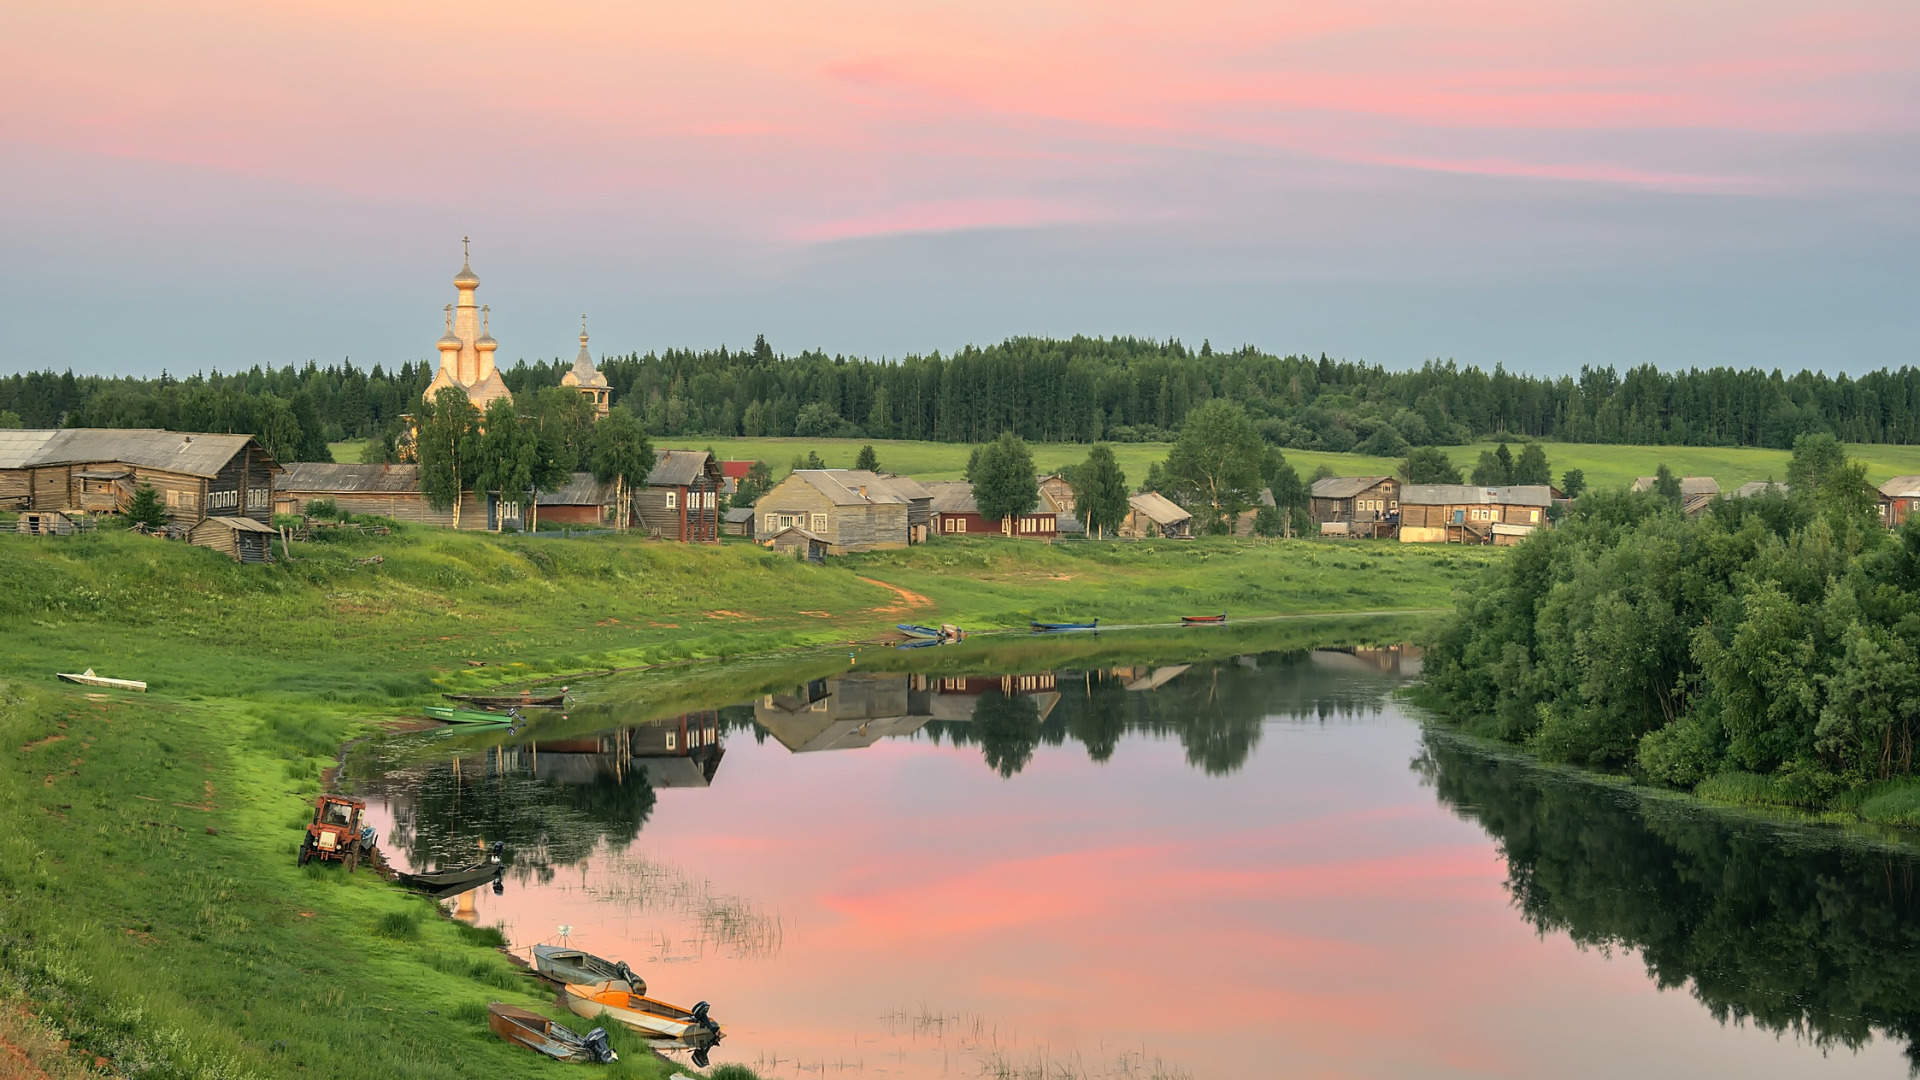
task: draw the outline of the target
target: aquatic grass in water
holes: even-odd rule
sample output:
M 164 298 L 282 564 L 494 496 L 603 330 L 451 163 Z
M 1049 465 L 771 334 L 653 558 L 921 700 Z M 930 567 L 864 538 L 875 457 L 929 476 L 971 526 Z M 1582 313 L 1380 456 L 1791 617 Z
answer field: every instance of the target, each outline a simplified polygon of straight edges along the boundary
M 684 959 L 674 954 L 677 946 L 692 946 L 696 957 L 713 952 L 740 958 L 766 958 L 777 954 L 783 944 L 784 928 L 778 914 L 769 915 L 744 897 L 714 892 L 710 881 L 693 879 L 680 870 L 631 852 L 610 856 L 606 863 L 608 883 L 587 886 L 587 895 L 635 913 L 657 913 L 691 922 L 691 936 L 677 939 L 660 933 L 654 937 L 663 960 Z

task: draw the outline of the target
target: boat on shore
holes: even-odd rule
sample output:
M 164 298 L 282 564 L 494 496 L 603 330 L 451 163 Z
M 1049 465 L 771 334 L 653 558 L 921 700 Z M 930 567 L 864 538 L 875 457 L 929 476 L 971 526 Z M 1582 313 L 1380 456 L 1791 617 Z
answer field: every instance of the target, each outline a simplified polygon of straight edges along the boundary
M 896 624 L 896 629 L 914 638 L 936 639 L 941 636 L 941 630 L 932 627 L 910 624 Z
M 504 871 L 503 858 L 504 842 L 496 841 L 487 859 L 459 868 L 414 873 L 398 872 L 395 877 L 404 886 L 420 891 L 435 899 L 442 899 L 459 894 L 492 882 L 499 892 Z
M 429 705 L 422 708 L 422 713 L 430 718 L 448 723 L 471 724 L 509 724 L 520 718 L 510 710 L 504 713 L 460 708 L 449 706 Z
M 646 983 L 623 961 L 610 961 L 578 949 L 549 945 L 535 945 L 532 949 L 535 971 L 553 981 L 562 984 L 623 986 L 631 993 L 641 995 L 646 994 Z
M 565 693 L 536 696 L 526 693 L 517 695 L 442 694 L 444 698 L 479 707 L 483 709 L 516 707 L 557 708 L 564 706 Z
M 1030 624 L 1033 631 L 1040 632 L 1051 632 L 1081 630 L 1098 630 L 1098 618 L 1088 622 L 1050 622 L 1034 621 Z
M 1218 615 L 1191 615 L 1181 616 L 1182 625 L 1226 624 L 1228 618 L 1224 612 Z
M 148 684 L 144 681 L 112 678 L 97 675 L 90 666 L 82 673 L 56 673 L 59 679 L 78 684 L 139 692 L 146 692 Z
M 551 1019 L 533 1011 L 492 1001 L 487 1007 L 489 1029 L 504 1040 L 564 1062 L 590 1064 L 603 1064 L 618 1061 L 618 1054 L 609 1046 L 605 1029 L 595 1028 L 583 1036 Z
M 567 1007 L 577 1015 L 590 1019 L 605 1013 L 624 1025 L 650 1038 L 672 1039 L 697 1048 L 711 1046 L 723 1037 L 722 1028 L 708 1015 L 708 1004 L 703 1001 L 688 1009 L 621 989 L 613 982 L 587 985 L 570 983 L 563 986 L 563 994 Z

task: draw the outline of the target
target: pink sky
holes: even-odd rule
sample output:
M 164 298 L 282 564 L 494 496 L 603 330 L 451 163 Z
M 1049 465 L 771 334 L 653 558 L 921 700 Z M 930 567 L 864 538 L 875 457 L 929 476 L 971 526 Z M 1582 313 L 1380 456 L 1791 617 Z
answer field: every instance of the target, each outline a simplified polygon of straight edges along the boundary
M 1757 335 L 1848 342 L 1877 363 L 1909 358 L 1920 334 L 1894 298 L 1912 293 L 1916 144 L 1920 107 L 1920 9 L 1908 2 L 1704 2 L 856 3 L 129 3 L 16 5 L 0 35 L 0 280 L 5 364 L 135 370 L 171 363 L 426 356 L 459 235 L 472 234 L 509 357 L 564 352 L 569 313 L 597 310 L 609 349 L 743 341 L 764 329 L 781 345 L 901 354 L 1024 332 L 1180 334 L 1405 362 L 1440 353 L 1552 366 L 1592 359 L 1573 345 L 1593 295 L 1633 294 L 1655 276 L 1699 288 L 1708 311 L 1673 311 L 1659 288 L 1606 320 L 1651 341 L 1669 331 L 1702 362 L 1734 362 Z M 123 313 L 76 338 L 75 323 L 130 266 L 165 277 Z M 1548 289 L 1569 311 L 1500 330 L 1510 284 Z M 267 289 L 263 274 L 303 266 L 299 295 Z M 1329 289 L 1342 301 L 1301 303 L 1303 293 Z M 301 331 L 261 338 L 299 314 Z

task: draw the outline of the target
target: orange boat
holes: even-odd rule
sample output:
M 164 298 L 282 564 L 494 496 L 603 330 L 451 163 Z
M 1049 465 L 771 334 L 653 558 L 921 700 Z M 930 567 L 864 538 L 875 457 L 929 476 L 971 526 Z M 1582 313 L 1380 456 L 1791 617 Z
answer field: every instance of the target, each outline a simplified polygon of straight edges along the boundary
M 699 1001 L 691 1010 L 628 991 L 624 983 L 612 981 L 586 985 L 570 983 L 563 987 L 566 1006 L 576 1014 L 592 1020 L 604 1012 L 621 1023 L 649 1037 L 679 1040 L 690 1046 L 709 1046 L 722 1039 L 722 1028 L 708 1016 L 708 1003 Z

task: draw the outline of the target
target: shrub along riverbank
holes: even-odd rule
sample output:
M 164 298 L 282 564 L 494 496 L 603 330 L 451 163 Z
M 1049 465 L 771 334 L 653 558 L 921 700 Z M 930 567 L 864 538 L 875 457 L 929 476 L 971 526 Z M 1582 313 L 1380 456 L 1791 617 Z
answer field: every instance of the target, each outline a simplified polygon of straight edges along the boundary
M 0 802 L 9 808 L 0 854 L 0 1056 L 20 1049 L 55 1077 L 98 1068 L 134 1078 L 575 1076 L 490 1037 L 480 1011 L 490 998 L 537 1005 L 547 997 L 492 949 L 492 936 L 433 917 L 433 907 L 365 875 L 293 864 L 298 831 L 341 744 L 454 690 L 600 668 L 752 655 L 873 638 L 897 622 L 950 620 L 978 629 L 1067 613 L 1142 623 L 1228 607 L 1238 616 L 1442 607 L 1451 590 L 1502 553 L 1295 541 L 1060 546 L 976 539 L 810 567 L 742 543 L 695 549 L 627 537 L 555 541 L 403 530 L 393 535 L 294 546 L 295 562 L 241 567 L 208 550 L 119 533 L 56 538 L 0 538 Z M 147 696 L 93 693 L 54 682 L 52 672 L 88 668 L 151 682 Z M 653 1076 L 659 1068 L 628 1040 L 612 1076 Z M 715 666 L 694 665 L 686 679 L 716 679 Z M 980 639 L 996 651 L 1018 639 Z
M 1603 494 L 1585 499 L 1561 528 L 1529 538 L 1463 598 L 1427 658 L 1427 693 L 1439 710 L 1472 732 L 1526 745 L 1548 759 L 1630 770 L 1648 781 L 1688 789 L 1710 799 L 1799 809 L 1897 824 L 1920 825 L 1920 786 L 1914 781 L 1914 737 L 1920 730 L 1920 527 L 1889 534 L 1879 523 L 1863 469 L 1828 438 L 1805 437 L 1788 470 L 1793 496 L 1727 501 L 1693 522 L 1654 495 Z

